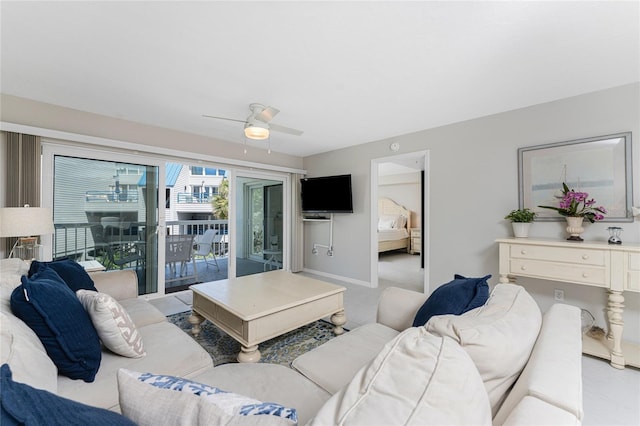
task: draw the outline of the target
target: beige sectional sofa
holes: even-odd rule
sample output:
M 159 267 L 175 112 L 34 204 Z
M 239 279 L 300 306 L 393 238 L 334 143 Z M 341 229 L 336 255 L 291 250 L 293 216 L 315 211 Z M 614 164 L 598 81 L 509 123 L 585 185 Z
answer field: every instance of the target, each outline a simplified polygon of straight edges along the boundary
M 48 390 L 61 396 L 93 406 L 119 411 L 117 383 L 117 372 L 121 368 L 144 372 L 148 371 L 191 378 L 213 367 L 212 359 L 206 351 L 188 335 L 167 320 L 163 314 L 144 299 L 137 297 L 137 276 L 132 270 L 90 273 L 98 291 L 110 294 L 126 309 L 142 338 L 147 356 L 140 358 L 128 358 L 103 349 L 100 367 L 94 381 L 90 383 L 79 380 L 73 380 L 58 374 L 55 366 L 48 357 L 37 336 L 19 319 L 12 314 L 9 299 L 12 290 L 20 284 L 20 277 L 28 273 L 28 264 L 18 259 L 0 259 L 0 291 L 1 305 L 0 309 L 1 333 L 0 364 L 9 363 L 15 381 L 26 383 L 36 388 Z
M 310 420 L 314 424 L 368 424 L 361 418 L 340 417 L 340 404 L 345 405 L 345 389 L 357 382 L 363 382 L 362 372 L 375 358 L 379 358 L 411 325 L 416 311 L 426 299 L 426 295 L 398 288 L 388 288 L 382 294 L 378 305 L 377 322 L 356 328 L 299 357 L 292 363 L 299 375 L 283 366 L 262 364 L 228 364 L 217 367 L 200 375 L 199 380 L 262 400 L 274 399 L 283 404 L 297 408 L 301 425 Z M 531 352 L 524 355 L 522 372 L 515 376 L 495 407 L 488 402 L 492 425 L 580 425 L 583 419 L 582 392 L 580 309 L 564 304 L 556 304 L 541 317 Z M 512 327 L 520 333 L 517 323 L 536 322 L 535 315 L 530 319 L 514 304 L 506 309 L 514 315 L 510 316 L 493 312 L 490 320 L 507 330 L 502 343 L 508 345 L 490 356 L 485 364 L 499 366 L 515 362 L 512 354 L 517 352 L 518 337 L 507 331 Z M 473 346 L 482 346 L 476 338 L 482 334 L 470 327 L 459 326 L 457 332 Z M 507 296 L 518 293 L 522 296 L 528 296 L 522 287 L 509 284 L 499 284 L 493 290 L 487 306 L 496 295 L 496 290 L 506 290 Z M 421 383 L 430 373 L 407 357 L 404 362 Z M 388 388 L 388 401 L 380 403 L 371 410 L 381 413 L 394 409 L 393 391 Z M 483 323 L 477 309 L 458 317 L 469 323 Z M 461 412 L 470 408 L 453 400 L 461 395 L 450 395 L 449 407 Z M 451 424 L 488 424 L 479 417 L 472 420 L 459 417 L 459 422 L 443 422 Z M 434 328 L 451 325 L 447 322 L 452 316 L 446 315 L 429 325 Z M 368 388 L 360 388 L 355 390 L 363 402 L 372 390 Z M 405 389 L 407 377 L 399 375 L 397 380 L 403 380 L 401 389 Z M 469 387 L 464 390 L 468 395 L 473 389 Z M 353 409 L 352 396 L 347 395 Z M 414 420 L 413 424 L 428 424 Z M 446 405 L 447 401 L 440 401 L 440 405 Z M 488 341 L 487 348 L 495 342 Z M 480 398 L 482 392 L 475 388 Z
M 447 316 L 434 317 L 425 327 L 410 328 L 415 313 L 427 297 L 422 294 L 396 288 L 385 289 L 379 302 L 377 322 L 356 328 L 299 357 L 290 368 L 268 364 L 227 364 L 213 368 L 211 358 L 190 336 L 166 321 L 165 317 L 145 300 L 137 297 L 136 275 L 128 271 L 93 273 L 92 277 L 99 291 L 111 294 L 128 312 L 141 334 L 147 355 L 141 358 L 127 358 L 105 351 L 94 383 L 60 377 L 34 333 L 11 312 L 8 296 L 27 267 L 14 259 L 0 260 L 1 320 L 0 364 L 10 364 L 14 380 L 87 404 L 119 411 L 118 370 L 122 368 L 135 371 L 180 376 L 263 401 L 272 401 L 298 410 L 298 424 L 370 424 L 372 420 L 387 423 L 434 424 L 453 419 L 460 423 L 487 424 L 581 424 L 582 418 L 580 310 L 567 305 L 554 305 L 543 317 L 522 287 L 508 284 L 495 286 L 487 305 L 457 317 Z M 166 411 L 178 412 L 179 407 L 165 406 Z M 273 424 L 284 424 L 280 418 L 273 418 Z M 411 412 L 409 422 L 404 416 Z

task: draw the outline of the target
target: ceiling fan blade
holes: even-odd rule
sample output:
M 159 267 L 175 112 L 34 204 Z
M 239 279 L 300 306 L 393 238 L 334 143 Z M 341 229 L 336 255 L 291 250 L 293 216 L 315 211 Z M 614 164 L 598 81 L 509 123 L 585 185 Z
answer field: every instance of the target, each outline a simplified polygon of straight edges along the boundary
M 231 118 L 222 117 L 207 115 L 203 114 L 202 116 L 208 118 L 219 119 L 223 120 L 232 121 L 243 123 L 246 123 L 246 120 L 235 119 Z
M 294 135 L 299 136 L 303 134 L 303 131 L 275 124 L 270 123 L 269 126 L 270 130 L 278 131 L 279 132 L 286 133 Z
M 277 109 L 269 106 L 264 108 L 261 112 L 256 115 L 256 119 L 257 119 L 264 122 L 268 122 L 274 118 L 280 111 Z

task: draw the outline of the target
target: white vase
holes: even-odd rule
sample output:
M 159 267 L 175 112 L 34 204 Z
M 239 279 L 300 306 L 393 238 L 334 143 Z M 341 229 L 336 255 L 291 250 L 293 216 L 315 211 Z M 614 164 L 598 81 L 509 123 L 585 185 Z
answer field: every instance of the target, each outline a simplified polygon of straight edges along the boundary
M 567 225 L 566 230 L 570 235 L 566 240 L 575 241 L 584 241 L 580 236 L 581 233 L 585 231 L 582 225 L 584 218 L 582 217 L 566 217 Z
M 514 235 L 517 238 L 527 238 L 529 233 L 529 230 L 531 223 L 527 222 L 512 222 L 512 226 Z

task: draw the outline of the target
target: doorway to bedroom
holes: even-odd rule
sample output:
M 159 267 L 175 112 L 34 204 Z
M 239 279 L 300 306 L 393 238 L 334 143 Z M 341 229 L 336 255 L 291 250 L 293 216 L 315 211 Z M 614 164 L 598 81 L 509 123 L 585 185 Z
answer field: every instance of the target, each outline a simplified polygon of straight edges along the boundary
M 372 160 L 372 186 L 371 190 L 372 198 L 372 250 L 371 267 L 372 285 L 381 286 L 397 285 L 417 291 L 428 292 L 427 276 L 428 266 L 425 261 L 428 257 L 428 229 L 426 225 L 427 176 L 428 152 L 416 152 Z

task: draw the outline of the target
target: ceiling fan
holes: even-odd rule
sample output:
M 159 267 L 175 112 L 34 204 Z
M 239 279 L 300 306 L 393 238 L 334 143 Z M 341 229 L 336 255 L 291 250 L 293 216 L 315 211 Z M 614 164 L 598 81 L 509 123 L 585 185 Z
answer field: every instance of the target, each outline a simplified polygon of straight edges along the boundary
M 270 122 L 280 111 L 275 108 L 257 103 L 252 103 L 249 107 L 251 114 L 244 120 L 207 115 L 202 114 L 204 117 L 239 122 L 244 123 L 244 132 L 246 137 L 250 139 L 263 140 L 268 138 L 270 130 L 286 133 L 299 136 L 303 134 L 303 131 L 271 123 Z

